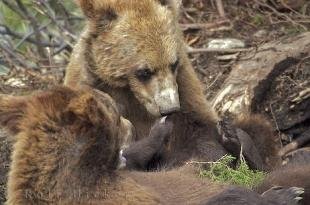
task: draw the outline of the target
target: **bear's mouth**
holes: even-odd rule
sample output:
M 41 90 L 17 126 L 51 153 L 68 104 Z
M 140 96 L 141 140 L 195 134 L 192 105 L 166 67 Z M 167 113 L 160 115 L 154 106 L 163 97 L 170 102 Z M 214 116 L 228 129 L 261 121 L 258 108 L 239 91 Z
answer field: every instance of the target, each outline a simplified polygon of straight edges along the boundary
M 161 116 L 166 116 L 179 111 L 180 109 L 179 95 L 176 89 L 170 88 L 166 88 L 157 93 L 154 97 L 155 101 L 159 108 L 159 113 L 160 111 Z

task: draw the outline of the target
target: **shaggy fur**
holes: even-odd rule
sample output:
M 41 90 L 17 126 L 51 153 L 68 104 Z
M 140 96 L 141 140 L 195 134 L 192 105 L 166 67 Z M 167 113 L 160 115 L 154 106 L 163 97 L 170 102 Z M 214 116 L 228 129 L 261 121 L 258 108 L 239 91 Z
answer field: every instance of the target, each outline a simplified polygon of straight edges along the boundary
M 195 74 L 187 56 L 185 46 L 182 39 L 182 34 L 177 24 L 178 16 L 176 15 L 180 2 L 175 0 L 166 1 L 175 6 L 170 7 L 161 5 L 159 1 L 151 0 L 108 1 L 102 4 L 95 3 L 103 1 L 80 1 L 80 5 L 86 16 L 89 13 L 97 13 L 101 18 L 88 17 L 87 26 L 75 48 L 68 66 L 64 84 L 71 86 L 76 86 L 80 84 L 88 84 L 103 90 L 111 95 L 117 102 L 122 104 L 123 109 L 122 114 L 130 120 L 135 126 L 139 128 L 138 139 L 148 133 L 152 124 L 157 116 L 152 115 L 146 111 L 147 103 L 153 100 L 151 94 L 154 88 L 154 81 L 162 83 L 166 76 L 170 76 L 170 81 L 176 83 L 178 87 L 181 108 L 183 112 L 190 114 L 201 122 L 208 123 L 214 123 L 217 119 L 215 112 L 210 107 L 206 101 L 202 91 L 202 86 Z M 154 73 L 153 78 L 150 82 L 140 83 L 133 74 L 142 67 L 149 67 Z M 178 59 L 177 72 L 173 73 L 170 66 Z M 117 19 L 106 18 L 106 15 L 111 15 L 111 12 L 117 16 Z M 102 28 L 102 21 L 107 24 Z
M 234 126 L 238 127 L 247 133 L 253 143 L 249 145 L 243 139 L 239 139 L 243 145 L 244 153 L 248 149 L 255 149 L 259 152 L 255 156 L 254 153 L 249 153 L 246 157 L 248 162 L 256 163 L 255 167 L 256 169 L 268 171 L 280 166 L 282 160 L 278 154 L 281 147 L 280 139 L 274 131 L 270 122 L 267 118 L 259 114 L 253 114 L 249 115 L 242 115 L 234 121 Z M 254 157 L 259 155 L 262 161 L 260 165 L 258 164 L 259 160 Z
M 105 1 L 95 0 L 78 0 L 79 4 L 87 19 L 87 25 L 72 53 L 71 59 L 66 71 L 65 84 L 72 87 L 86 84 L 110 94 L 117 103 L 122 115 L 131 121 L 136 130 L 136 140 L 146 136 L 159 115 L 158 101 L 169 106 L 168 98 L 163 98 L 156 102 L 156 96 L 162 87 L 168 86 L 172 94 L 174 89 L 178 93 L 181 111 L 172 115 L 174 130 L 163 152 L 163 156 L 158 159 L 160 164 L 170 167 L 181 164 L 190 159 L 209 161 L 214 161 L 231 151 L 223 143 L 217 131 L 216 125 L 218 117 L 211 106 L 207 102 L 203 93 L 202 84 L 198 79 L 193 69 L 186 53 L 186 47 L 182 39 L 182 33 L 178 25 L 178 16 L 181 0 L 168 0 L 164 1 L 150 0 Z M 152 74 L 149 80 L 141 82 L 135 74 L 146 69 Z M 272 140 L 268 142 L 272 135 L 268 135 L 264 132 L 253 132 L 258 139 L 264 139 L 267 144 L 275 144 Z M 244 120 L 240 124 L 248 129 L 251 124 L 255 127 L 259 120 L 248 121 Z M 267 167 L 258 164 L 256 168 Z M 239 150 L 239 145 L 232 150 Z M 266 126 L 265 121 L 261 127 Z M 264 155 L 262 160 L 266 159 Z
M 185 166 L 172 171 L 149 173 L 123 171 L 117 170 L 119 159 L 119 153 L 123 136 L 129 128 L 122 120 L 114 103 L 109 96 L 94 90 L 85 89 L 78 91 L 60 87 L 44 92 L 40 92 L 28 97 L 21 98 L 16 97 L 0 96 L 0 106 L 4 115 L 0 113 L 1 120 L 17 113 L 20 117 L 16 120 L 3 124 L 6 129 L 16 133 L 11 167 L 9 175 L 7 205 L 68 204 L 104 204 L 119 205 L 126 204 L 131 205 L 154 204 L 205 204 L 216 196 L 216 202 L 229 199 L 231 205 L 244 204 L 283 204 L 276 201 L 270 202 L 268 197 L 264 197 L 245 189 L 216 184 L 204 179 L 197 178 L 197 173 L 193 167 Z M 293 196 L 286 204 L 294 204 L 294 198 L 300 195 L 295 190 L 289 190 L 289 195 Z M 21 100 L 25 106 L 13 106 L 15 100 Z M 4 105 L 8 102 L 12 105 L 9 109 Z
M 280 186 L 284 187 L 295 186 L 301 187 L 305 189 L 305 193 L 303 195 L 303 199 L 300 204 L 305 205 L 310 205 L 310 179 L 309 181 L 310 175 L 310 149 L 305 148 L 298 150 L 291 154 L 289 161 L 284 165 L 275 170 L 268 174 L 266 178 L 256 189 L 260 194 L 273 186 Z

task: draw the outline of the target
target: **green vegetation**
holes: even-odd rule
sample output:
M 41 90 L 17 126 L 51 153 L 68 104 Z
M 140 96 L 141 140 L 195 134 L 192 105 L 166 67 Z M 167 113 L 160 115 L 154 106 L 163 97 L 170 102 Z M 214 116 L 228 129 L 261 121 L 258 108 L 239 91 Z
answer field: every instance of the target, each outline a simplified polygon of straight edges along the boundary
M 11 7 L 7 6 L 4 2 L 0 2 L 0 30 L 6 28 L 20 36 L 13 35 L 9 32 L 6 39 L 11 45 L 20 45 L 14 48 L 16 50 L 21 51 L 23 55 L 30 48 L 28 47 L 34 45 L 24 40 L 30 38 L 35 39 L 35 35 L 31 33 L 36 29 L 40 30 L 40 36 L 43 42 L 55 42 L 59 43 L 60 39 L 70 43 L 71 39 L 67 36 L 69 32 L 77 35 L 84 25 L 81 21 L 82 14 L 81 13 L 74 1 L 44 1 L 46 4 L 42 4 L 38 1 L 21 0 L 21 3 L 27 11 L 22 10 L 14 1 L 8 0 Z M 36 24 L 37 25 L 33 25 L 28 16 L 32 16 Z
M 14 71 L 13 68 L 18 69 L 31 69 L 41 73 L 35 76 L 39 76 L 44 73 L 49 76 L 51 72 L 55 73 L 55 69 L 63 69 L 68 61 L 70 54 L 72 48 L 78 38 L 79 34 L 84 26 L 84 18 L 81 11 L 78 7 L 75 1 L 47 0 L 42 1 L 34 0 L 0 0 L 0 76 Z M 34 77 L 36 78 L 46 79 L 39 77 Z
M 292 36 L 299 34 L 306 31 L 306 30 L 303 29 L 303 28 L 296 26 L 288 26 L 285 31 L 287 35 Z
M 260 15 L 261 14 L 256 14 L 252 19 L 252 23 L 257 26 L 259 26 L 263 25 L 265 21 L 264 16 Z
M 244 160 L 242 160 L 236 169 L 233 169 L 228 165 L 236 159 L 232 156 L 226 155 L 225 156 L 218 160 L 218 161 L 211 163 L 210 168 L 209 170 L 201 170 L 200 172 L 200 176 L 203 177 L 207 177 L 213 180 L 214 181 L 234 184 L 244 186 L 250 188 L 252 188 L 263 180 L 265 176 L 265 173 L 260 171 L 254 171 L 250 169 Z

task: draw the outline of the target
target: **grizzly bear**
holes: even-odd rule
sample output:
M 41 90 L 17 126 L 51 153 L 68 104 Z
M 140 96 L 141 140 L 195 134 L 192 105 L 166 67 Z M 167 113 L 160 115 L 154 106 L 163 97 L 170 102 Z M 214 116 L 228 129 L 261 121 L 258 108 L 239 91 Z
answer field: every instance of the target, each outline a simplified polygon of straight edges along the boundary
M 172 113 L 180 109 L 185 112 L 189 112 L 197 119 L 202 122 L 216 121 L 217 117 L 206 101 L 202 91 L 202 86 L 195 74 L 186 53 L 186 47 L 182 39 L 182 34 L 178 24 L 178 14 L 181 1 L 177 0 L 141 0 L 119 1 L 109 0 L 105 1 L 97 0 L 78 0 L 79 4 L 87 19 L 87 25 L 72 53 L 71 59 L 66 71 L 65 84 L 71 86 L 86 84 L 103 89 L 112 95 L 116 101 L 125 106 L 123 113 L 140 122 L 141 117 L 145 120 Z M 138 106 L 134 109 L 127 109 L 129 107 Z M 149 129 L 144 132 L 148 133 Z
M 119 170 L 120 158 L 119 154 L 123 141 L 123 137 L 130 128 L 120 115 L 115 103 L 110 96 L 95 90 L 84 88 L 80 90 L 74 90 L 64 87 L 58 87 L 47 91 L 37 93 L 31 96 L 21 97 L 15 97 L 1 96 L 0 101 L 1 112 L 0 117 L 3 126 L 15 136 L 15 142 L 12 157 L 12 162 L 9 175 L 7 205 L 76 204 L 112 204 L 119 205 L 126 204 L 131 205 L 154 204 L 230 204 L 234 205 L 241 204 L 296 204 L 303 190 L 295 187 L 287 188 L 273 188 L 261 195 L 243 188 L 212 183 L 205 179 L 197 178 L 195 168 L 191 166 L 184 166 L 172 171 L 152 172 L 143 172 Z M 158 126 L 152 129 L 151 135 L 163 135 L 162 139 L 163 143 L 172 129 L 168 122 L 165 126 Z
M 201 83 L 197 77 L 186 53 L 186 46 L 182 38 L 182 33 L 178 25 L 178 17 L 181 4 L 181 0 L 104 0 L 78 0 L 79 4 L 87 19 L 86 27 L 73 51 L 69 64 L 66 70 L 65 85 L 75 87 L 85 84 L 108 93 L 117 103 L 122 115 L 130 121 L 136 129 L 136 140 L 140 139 L 148 134 L 157 117 L 172 114 L 174 128 L 166 147 L 157 159 L 155 164 L 163 164 L 167 167 L 173 167 L 195 157 L 197 160 L 214 161 L 228 153 L 235 155 L 236 150 L 240 151 L 240 143 L 222 139 L 218 132 L 216 125 L 219 119 L 214 110 L 205 99 Z M 240 125 L 244 127 L 244 131 L 255 130 L 266 127 L 266 132 L 254 132 L 256 140 L 260 142 L 267 142 L 266 146 L 272 147 L 272 154 L 277 153 L 277 147 L 279 143 L 269 139 L 274 138 L 265 120 L 255 121 L 243 120 Z M 271 169 L 280 160 L 274 155 L 269 155 L 260 159 L 262 165 L 253 166 L 257 168 Z M 270 160 L 266 158 L 273 158 L 276 160 Z

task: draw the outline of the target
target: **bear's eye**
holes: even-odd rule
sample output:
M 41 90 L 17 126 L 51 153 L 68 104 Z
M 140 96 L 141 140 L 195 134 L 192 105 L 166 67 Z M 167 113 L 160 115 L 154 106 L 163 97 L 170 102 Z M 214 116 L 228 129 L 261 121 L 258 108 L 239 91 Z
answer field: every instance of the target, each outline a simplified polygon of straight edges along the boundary
M 168 0 L 159 0 L 160 4 L 164 6 L 166 6 L 168 4 Z
M 175 72 L 179 64 L 179 60 L 176 60 L 176 62 L 170 65 L 171 69 L 173 73 Z
M 104 28 L 110 25 L 112 21 L 115 21 L 118 17 L 118 16 L 114 10 L 110 8 L 105 11 L 104 12 L 99 18 L 99 21 L 96 23 L 100 26 Z
M 135 74 L 138 79 L 142 82 L 144 82 L 148 80 L 152 77 L 153 73 L 150 69 L 146 68 L 138 70 L 137 70 Z

